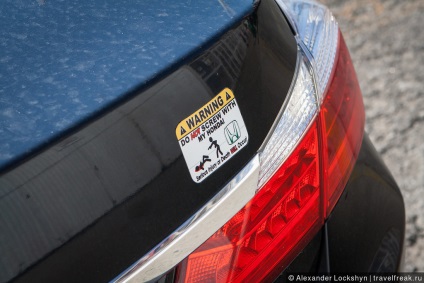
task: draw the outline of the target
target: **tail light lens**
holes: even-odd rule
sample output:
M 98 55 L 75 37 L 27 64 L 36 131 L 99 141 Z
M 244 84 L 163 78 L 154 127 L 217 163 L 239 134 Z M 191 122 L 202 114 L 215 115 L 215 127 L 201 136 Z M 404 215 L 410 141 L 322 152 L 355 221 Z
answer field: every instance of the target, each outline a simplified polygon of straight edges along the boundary
M 349 53 L 342 36 L 340 34 L 340 45 L 337 63 L 332 81 L 322 104 L 320 115 L 323 150 L 323 164 L 322 173 L 324 177 L 322 186 L 325 198 L 324 209 L 326 209 L 326 217 L 331 212 L 340 196 L 353 168 L 359 152 L 362 140 L 365 120 L 365 112 L 361 93 L 354 68 L 353 67 Z
M 235 282 L 271 280 L 287 266 L 322 226 L 341 195 L 355 163 L 362 141 L 365 117 L 361 93 L 346 45 L 331 14 L 325 7 L 310 1 L 293 1 L 281 2 L 277 1 L 296 28 L 299 47 L 298 69 L 288 99 L 283 107 L 279 118 L 268 140 L 260 153 L 261 167 L 258 184 L 258 192 L 253 199 L 220 229 L 182 262 L 178 267 L 178 282 Z

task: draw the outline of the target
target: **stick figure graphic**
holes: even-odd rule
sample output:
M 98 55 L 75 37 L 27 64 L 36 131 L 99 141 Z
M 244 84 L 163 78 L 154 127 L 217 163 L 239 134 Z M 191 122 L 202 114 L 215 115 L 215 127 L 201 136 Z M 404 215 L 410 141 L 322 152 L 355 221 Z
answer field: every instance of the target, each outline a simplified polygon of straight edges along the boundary
M 211 145 L 207 148 L 210 149 L 211 149 L 212 146 L 215 146 L 216 150 L 217 158 L 219 157 L 219 154 L 223 155 L 223 154 L 220 149 L 220 147 L 217 142 L 217 140 L 213 140 L 211 136 L 209 139 L 209 140 L 211 143 Z
M 199 165 L 195 167 L 195 172 L 197 172 L 201 170 L 204 170 L 204 167 L 203 167 L 206 162 L 210 161 L 212 160 L 208 157 L 210 156 L 204 155 L 203 154 L 202 160 Z

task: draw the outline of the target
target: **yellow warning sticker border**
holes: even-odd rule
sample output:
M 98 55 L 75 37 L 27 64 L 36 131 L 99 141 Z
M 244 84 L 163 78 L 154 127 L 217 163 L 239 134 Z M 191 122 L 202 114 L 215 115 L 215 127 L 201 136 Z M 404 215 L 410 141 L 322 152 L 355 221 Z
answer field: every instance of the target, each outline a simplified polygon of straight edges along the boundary
M 199 126 L 217 113 L 232 100 L 235 98 L 233 92 L 229 88 L 225 88 L 217 95 L 211 100 L 200 108 L 195 112 L 188 117 L 183 120 L 177 125 L 176 130 L 176 136 L 179 141 L 190 133 L 198 128 Z

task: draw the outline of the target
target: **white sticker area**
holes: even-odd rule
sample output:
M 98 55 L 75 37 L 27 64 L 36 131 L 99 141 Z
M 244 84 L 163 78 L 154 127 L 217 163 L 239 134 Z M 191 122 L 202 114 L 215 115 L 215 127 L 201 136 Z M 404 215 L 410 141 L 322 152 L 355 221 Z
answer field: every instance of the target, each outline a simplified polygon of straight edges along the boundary
M 230 89 L 226 88 L 201 108 L 178 124 L 176 128 L 176 135 L 190 174 L 192 178 L 196 183 L 200 183 L 217 170 L 248 144 L 248 134 L 240 110 L 233 93 Z

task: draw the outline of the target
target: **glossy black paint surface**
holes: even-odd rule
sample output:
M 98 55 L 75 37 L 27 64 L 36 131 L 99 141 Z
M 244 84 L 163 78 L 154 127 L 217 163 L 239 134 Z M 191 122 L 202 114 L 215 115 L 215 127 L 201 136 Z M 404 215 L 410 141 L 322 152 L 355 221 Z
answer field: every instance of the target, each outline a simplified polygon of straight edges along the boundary
M 327 222 L 328 228 L 330 263 L 330 271 L 335 272 L 394 272 L 398 270 L 402 251 L 405 231 L 405 210 L 402 196 L 396 183 L 366 135 L 365 135 L 359 158 L 345 190 Z
M 5 281 L 26 270 L 15 282 L 104 282 L 114 278 L 174 231 L 222 188 L 254 155 L 264 140 L 282 105 L 291 83 L 295 69 L 297 52 L 296 44 L 291 31 L 274 1 L 263 1 L 255 10 L 214 42 L 208 42 L 210 48 L 194 57 L 150 87 L 91 123 L 83 126 L 41 153 L 2 175 L 0 179 L 2 194 L 0 205 L 3 234 L 2 259 L 6 259 L 0 281 Z M 249 134 L 249 143 L 238 154 L 202 183 L 193 183 L 175 136 L 175 126 L 226 87 L 232 88 Z
M 394 272 L 398 271 L 402 253 L 405 230 L 405 210 L 402 196 L 396 183 L 376 151 L 366 134 L 365 134 L 358 159 L 345 189 L 337 204 L 322 229 L 281 275 L 274 282 L 286 282 L 289 274 L 303 273 L 318 274 L 355 273 L 363 273 L 370 272 L 375 273 Z

